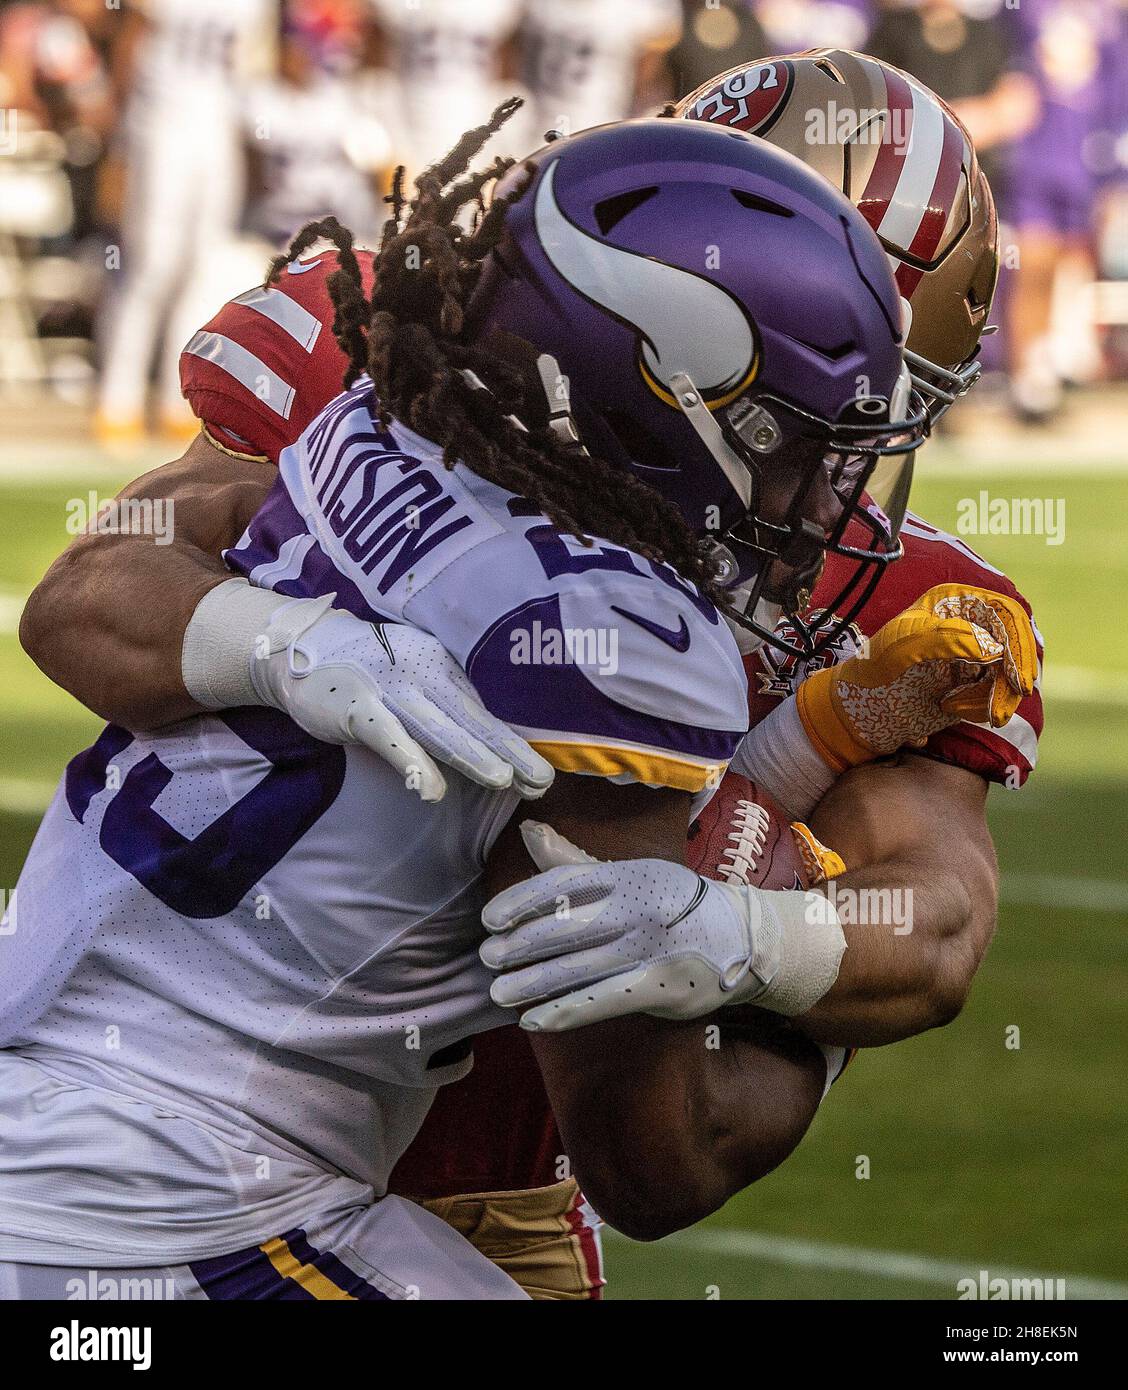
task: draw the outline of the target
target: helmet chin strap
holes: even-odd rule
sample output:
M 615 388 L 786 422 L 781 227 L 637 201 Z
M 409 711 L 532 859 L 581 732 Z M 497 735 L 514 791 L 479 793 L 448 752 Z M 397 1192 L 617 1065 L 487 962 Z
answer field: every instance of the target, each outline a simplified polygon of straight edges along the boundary
M 679 406 L 737 495 L 745 512 L 750 510 L 752 503 L 752 477 L 747 467 L 727 442 L 720 426 L 687 373 L 676 373 L 669 378 L 669 385 Z
M 572 416 L 568 380 L 561 371 L 557 360 L 549 354 L 545 353 L 538 356 L 536 365 L 549 410 L 549 427 L 564 444 L 578 446 L 584 454 L 589 453 L 581 439 Z
M 763 635 L 734 620 L 724 608 L 721 613 L 734 637 L 741 656 L 751 655 L 760 649 L 766 640 Z M 757 603 L 750 617 L 764 632 L 773 632 L 783 612 L 781 606 L 762 598 Z M 742 594 L 746 596 L 750 586 L 746 585 L 731 592 L 734 607 L 743 609 Z

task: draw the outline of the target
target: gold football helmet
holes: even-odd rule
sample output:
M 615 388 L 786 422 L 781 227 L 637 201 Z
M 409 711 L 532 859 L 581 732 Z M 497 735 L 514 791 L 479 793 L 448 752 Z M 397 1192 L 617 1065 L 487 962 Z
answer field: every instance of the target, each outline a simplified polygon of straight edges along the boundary
M 965 128 L 946 104 L 910 75 L 872 57 L 850 51 L 827 49 L 747 63 L 707 82 L 676 105 L 673 115 L 716 123 L 750 132 L 793 154 L 839 187 L 872 225 L 893 263 L 897 283 L 912 312 L 905 356 L 914 383 L 935 419 L 976 381 L 980 371 L 976 357 L 995 288 L 998 266 L 998 235 L 993 197 Z

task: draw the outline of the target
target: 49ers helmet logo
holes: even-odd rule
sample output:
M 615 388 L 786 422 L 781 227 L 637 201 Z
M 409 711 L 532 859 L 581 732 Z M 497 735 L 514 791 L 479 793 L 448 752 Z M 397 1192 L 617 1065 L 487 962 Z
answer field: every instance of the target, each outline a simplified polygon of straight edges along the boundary
M 770 129 L 785 108 L 794 83 L 794 68 L 791 62 L 778 60 L 739 69 L 718 81 L 696 101 L 690 114 L 692 118 L 728 126 L 762 136 Z

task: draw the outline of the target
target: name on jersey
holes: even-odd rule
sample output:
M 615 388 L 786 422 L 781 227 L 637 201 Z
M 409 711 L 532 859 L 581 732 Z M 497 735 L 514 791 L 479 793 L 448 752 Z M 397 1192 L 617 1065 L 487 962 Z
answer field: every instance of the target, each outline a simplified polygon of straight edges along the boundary
M 401 452 L 381 447 L 357 451 L 346 469 L 329 469 L 315 492 L 327 523 L 341 542 L 342 549 L 364 574 L 373 577 L 377 590 L 385 595 L 405 573 L 446 541 L 474 522 L 423 462 Z

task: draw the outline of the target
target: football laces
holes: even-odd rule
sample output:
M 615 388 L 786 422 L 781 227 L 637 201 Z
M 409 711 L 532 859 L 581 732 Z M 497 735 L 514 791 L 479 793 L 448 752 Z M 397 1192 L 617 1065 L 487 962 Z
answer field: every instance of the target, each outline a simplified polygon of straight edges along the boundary
M 763 853 L 767 834 L 770 827 L 770 813 L 755 802 L 739 799 L 732 819 L 733 831 L 726 837 L 730 844 L 716 868 L 716 874 L 721 880 L 734 885 L 746 885 L 757 869 L 759 856 Z

